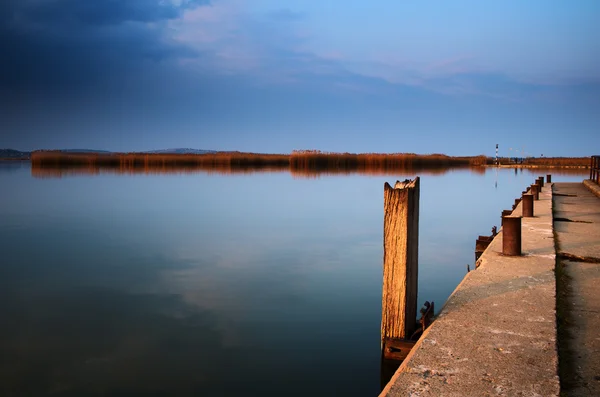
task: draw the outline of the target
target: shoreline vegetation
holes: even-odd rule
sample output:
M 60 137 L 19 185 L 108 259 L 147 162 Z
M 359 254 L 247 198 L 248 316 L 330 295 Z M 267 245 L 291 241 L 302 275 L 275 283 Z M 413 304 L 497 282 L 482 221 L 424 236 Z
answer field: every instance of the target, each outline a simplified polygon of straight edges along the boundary
M 59 151 L 36 151 L 31 153 L 32 175 L 37 176 L 60 176 L 64 174 L 94 174 L 103 172 L 126 173 L 149 173 L 194 172 L 203 171 L 224 174 L 234 173 L 277 172 L 287 171 L 296 176 L 317 176 L 323 174 L 346 174 L 355 173 L 381 175 L 402 171 L 440 173 L 457 168 L 470 168 L 484 172 L 485 166 L 494 166 L 494 159 L 486 156 L 464 156 L 456 157 L 439 154 L 392 153 L 388 154 L 376 153 L 331 153 L 312 150 L 294 151 L 290 154 L 270 154 L 235 152 L 221 152 L 201 154 L 120 153 L 67 153 Z M 557 167 L 566 168 L 573 167 L 582 168 L 589 167 L 589 157 L 561 158 L 530 158 L 519 164 L 510 164 L 510 159 L 504 158 L 500 159 L 501 166 L 520 167 Z

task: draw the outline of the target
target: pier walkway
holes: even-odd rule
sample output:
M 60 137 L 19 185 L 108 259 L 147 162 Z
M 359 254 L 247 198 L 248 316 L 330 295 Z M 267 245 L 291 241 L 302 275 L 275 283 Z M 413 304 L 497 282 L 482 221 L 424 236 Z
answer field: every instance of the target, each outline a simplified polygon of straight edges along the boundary
M 553 188 L 554 196 L 554 226 L 557 239 L 558 266 L 562 269 L 556 275 L 563 275 L 556 281 L 562 285 L 559 303 L 559 312 L 564 310 L 564 327 L 559 332 L 561 363 L 561 378 L 562 394 L 566 396 L 600 396 L 600 199 L 581 183 L 556 183 Z M 589 185 L 600 193 L 600 189 L 586 181 Z
M 380 395 L 387 396 L 558 396 L 561 391 L 569 396 L 600 396 L 600 263 L 600 227 L 600 199 L 581 183 L 557 183 L 544 185 L 538 201 L 534 202 L 534 217 L 522 219 L 522 257 L 502 256 L 502 228 L 481 257 L 478 269 L 470 272 L 455 290 L 432 325 L 427 329 Z M 568 326 L 560 330 L 569 338 L 566 344 L 561 343 L 561 377 L 559 381 L 556 310 L 557 306 L 555 269 L 558 261 L 564 273 L 559 272 L 559 288 L 567 286 L 565 307 L 559 307 L 559 315 L 565 308 Z M 522 202 L 513 211 L 514 216 L 522 215 Z M 564 372 L 563 354 L 568 358 Z

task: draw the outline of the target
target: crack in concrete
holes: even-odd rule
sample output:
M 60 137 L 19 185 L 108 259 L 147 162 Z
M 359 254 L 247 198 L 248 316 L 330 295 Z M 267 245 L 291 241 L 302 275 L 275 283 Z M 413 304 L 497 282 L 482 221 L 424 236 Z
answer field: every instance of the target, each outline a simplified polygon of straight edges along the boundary
M 593 263 L 600 263 L 600 258 L 594 257 L 590 257 L 580 256 L 564 252 L 559 252 L 557 256 L 561 259 L 563 260 L 567 260 L 576 262 Z
M 567 222 L 582 223 L 591 224 L 594 222 L 588 221 L 578 220 L 574 220 L 566 218 L 557 217 L 553 219 L 556 222 Z

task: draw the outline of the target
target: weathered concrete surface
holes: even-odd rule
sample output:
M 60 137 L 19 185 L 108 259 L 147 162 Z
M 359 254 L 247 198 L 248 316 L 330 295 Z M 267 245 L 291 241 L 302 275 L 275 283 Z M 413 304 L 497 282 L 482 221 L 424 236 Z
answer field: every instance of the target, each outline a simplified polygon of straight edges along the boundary
M 522 219 L 522 257 L 502 257 L 502 233 L 500 232 L 481 257 L 481 265 L 477 270 L 470 272 L 452 294 L 433 325 L 427 330 L 381 394 L 387 396 L 555 396 L 560 392 L 557 368 L 555 302 L 555 255 L 552 224 L 552 202 L 550 185 L 546 184 L 534 209 L 535 217 Z M 521 203 L 512 214 L 521 215 Z
M 600 197 L 600 186 L 595 182 L 589 179 L 588 180 L 584 180 L 583 183 L 592 193 L 599 197 Z
M 574 260 L 560 259 L 565 273 L 569 292 L 566 298 L 568 315 L 567 334 L 559 342 L 567 348 L 565 352 L 571 365 L 568 383 L 563 384 L 563 396 L 600 396 L 600 263 L 592 263 L 595 261 L 600 262 L 600 199 L 581 183 L 559 183 L 554 185 L 555 228 L 557 235 L 559 258 L 570 258 Z
M 555 228 L 558 239 L 558 255 L 569 256 L 573 259 L 600 258 L 600 214 L 599 199 L 593 194 L 581 183 L 559 183 L 554 185 L 555 221 Z

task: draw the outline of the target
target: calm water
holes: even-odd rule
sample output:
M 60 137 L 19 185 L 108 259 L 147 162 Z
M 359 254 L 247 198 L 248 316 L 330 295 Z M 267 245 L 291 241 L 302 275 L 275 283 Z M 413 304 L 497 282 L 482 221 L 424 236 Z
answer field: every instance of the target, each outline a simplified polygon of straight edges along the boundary
M 380 322 L 382 270 L 383 182 L 415 177 L 410 174 L 383 176 L 324 176 L 314 179 L 295 178 L 287 173 L 258 173 L 246 175 L 183 174 L 157 175 L 123 175 L 107 174 L 53 178 L 33 178 L 28 163 L 0 163 L 0 396 L 171 395 L 225 396 L 236 395 L 337 395 L 376 396 L 380 390 Z M 509 209 L 524 188 L 547 170 L 522 171 L 489 169 L 483 174 L 464 170 L 435 175 L 421 174 L 419 303 L 433 299 L 439 308 L 466 273 L 466 264 L 473 264 L 475 238 L 499 224 L 501 209 Z M 580 181 L 587 175 L 552 171 L 554 181 Z

